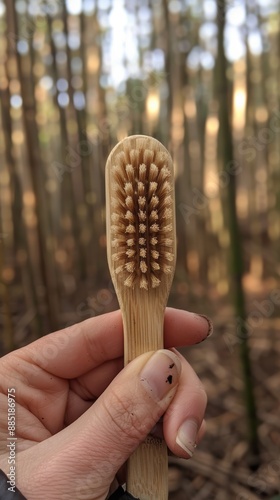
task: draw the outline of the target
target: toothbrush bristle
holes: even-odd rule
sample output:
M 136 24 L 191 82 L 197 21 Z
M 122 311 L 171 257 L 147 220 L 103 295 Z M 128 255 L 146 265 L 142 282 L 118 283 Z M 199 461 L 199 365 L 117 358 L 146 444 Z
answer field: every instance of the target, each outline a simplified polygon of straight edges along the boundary
M 111 204 L 112 261 L 114 262 L 114 271 L 123 281 L 124 285 L 133 288 L 137 286 L 146 290 L 160 286 L 162 274 L 169 274 L 173 271 L 170 263 L 174 260 L 173 241 L 173 214 L 171 174 L 166 153 L 149 149 L 133 149 L 128 152 L 118 153 L 112 171 L 112 182 L 113 186 Z

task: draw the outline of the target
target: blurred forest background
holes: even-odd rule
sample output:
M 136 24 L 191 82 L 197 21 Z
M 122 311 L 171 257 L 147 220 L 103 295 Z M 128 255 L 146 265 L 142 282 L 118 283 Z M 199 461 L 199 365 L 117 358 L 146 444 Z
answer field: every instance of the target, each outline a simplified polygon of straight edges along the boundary
M 169 149 L 175 164 L 178 253 L 176 273 L 169 303 L 173 306 L 208 314 L 214 320 L 215 334 L 203 344 L 182 351 L 193 365 L 205 385 L 209 398 L 207 413 L 208 433 L 191 461 L 170 458 L 170 499 L 233 500 L 279 499 L 280 455 L 279 333 L 280 279 L 280 0 L 26 0 L 0 0 L 0 302 L 1 354 L 26 344 L 49 332 L 118 307 L 107 267 L 105 225 L 104 165 L 111 148 L 126 135 L 142 133 L 156 137 Z

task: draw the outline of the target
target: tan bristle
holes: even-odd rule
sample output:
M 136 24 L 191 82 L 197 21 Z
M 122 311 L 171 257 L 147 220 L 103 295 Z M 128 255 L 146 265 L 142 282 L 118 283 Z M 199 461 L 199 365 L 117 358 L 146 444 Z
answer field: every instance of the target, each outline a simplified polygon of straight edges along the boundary
M 122 152 L 117 155 L 112 172 L 112 180 L 113 184 L 111 204 L 112 260 L 115 264 L 114 271 L 127 287 L 138 287 L 145 290 L 158 287 L 161 282 L 163 274 L 170 274 L 172 270 L 170 263 L 174 261 L 173 246 L 173 218 L 172 189 L 170 181 L 171 173 L 168 166 L 167 158 L 165 153 L 149 149 L 141 150 L 133 149 L 126 154 Z

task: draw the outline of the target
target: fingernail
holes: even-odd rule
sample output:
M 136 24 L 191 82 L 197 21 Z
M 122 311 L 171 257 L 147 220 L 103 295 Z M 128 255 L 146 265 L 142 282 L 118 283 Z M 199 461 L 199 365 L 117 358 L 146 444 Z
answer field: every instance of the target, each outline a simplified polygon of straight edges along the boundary
M 195 344 L 198 344 L 202 342 L 211 336 L 213 332 L 213 324 L 211 320 L 206 315 L 200 314 L 196 314 L 196 315 L 200 321 L 207 322 L 208 327 L 208 331 L 206 337 L 201 340 Z
M 196 447 L 196 441 L 198 429 L 198 426 L 195 420 L 187 419 L 180 427 L 176 439 L 176 443 L 186 452 L 192 457 Z
M 181 371 L 181 364 L 179 358 L 172 352 L 168 350 L 159 350 L 153 354 L 144 367 L 140 375 L 140 379 L 148 393 L 156 400 L 161 400 L 177 385 Z

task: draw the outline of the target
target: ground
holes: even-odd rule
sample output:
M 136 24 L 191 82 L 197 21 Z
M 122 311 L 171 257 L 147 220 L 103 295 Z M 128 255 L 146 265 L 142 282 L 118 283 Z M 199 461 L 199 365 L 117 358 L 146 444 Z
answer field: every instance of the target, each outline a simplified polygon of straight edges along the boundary
M 203 440 L 199 445 L 192 459 L 187 461 L 170 457 L 170 500 L 235 500 L 280 499 L 280 379 L 279 368 L 280 342 L 279 331 L 280 327 L 279 308 L 271 299 L 271 290 L 280 290 L 269 282 L 260 286 L 248 286 L 247 295 L 248 309 L 251 313 L 250 344 L 259 421 L 260 465 L 256 470 L 251 470 L 248 463 L 250 455 L 248 448 L 246 415 L 243 403 L 243 389 L 242 374 L 239 358 L 239 347 L 241 339 L 236 335 L 232 309 L 221 301 L 212 296 L 208 302 L 208 313 L 212 316 L 214 323 L 214 335 L 205 342 L 182 351 L 186 357 L 192 364 L 205 385 L 208 396 L 208 405 L 206 413 L 207 431 Z

